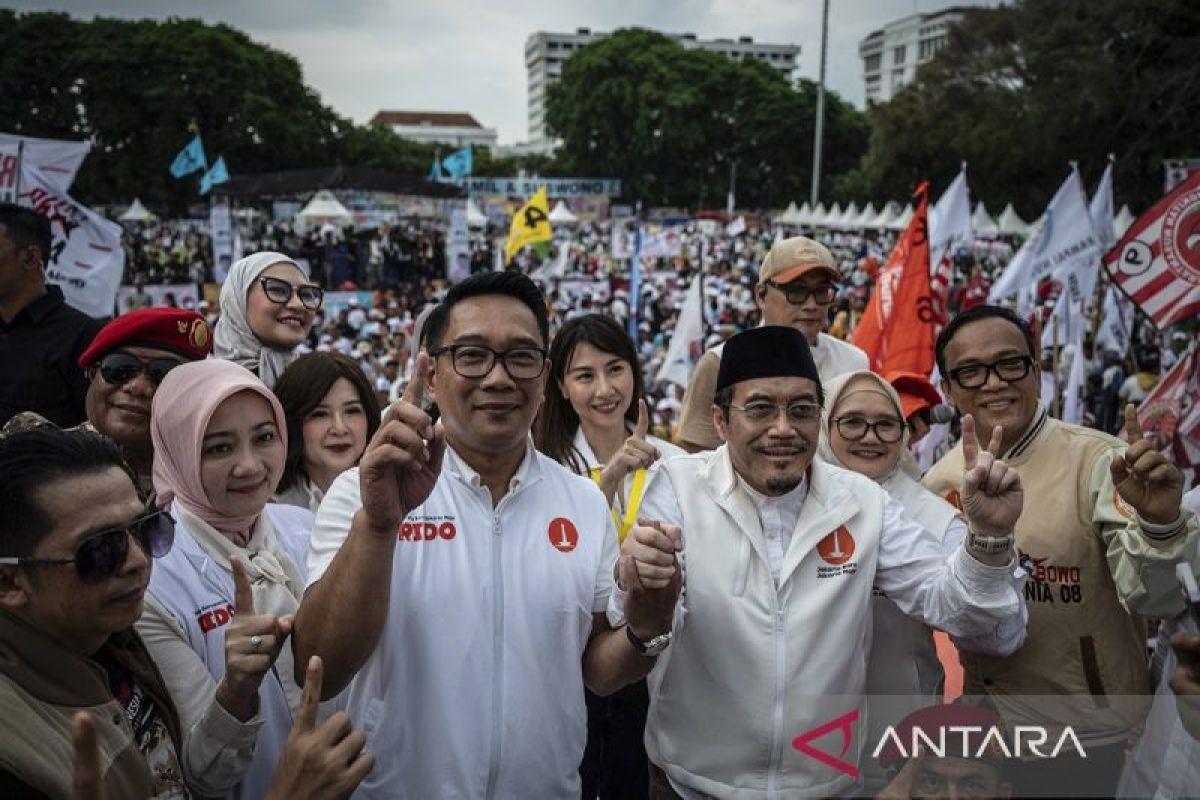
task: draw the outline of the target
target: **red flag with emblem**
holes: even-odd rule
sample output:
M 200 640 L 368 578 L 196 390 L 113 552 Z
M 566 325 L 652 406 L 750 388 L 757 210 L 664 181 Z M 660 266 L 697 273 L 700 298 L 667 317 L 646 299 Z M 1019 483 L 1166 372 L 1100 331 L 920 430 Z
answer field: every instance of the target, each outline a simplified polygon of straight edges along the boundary
M 1136 220 L 1103 260 L 1114 283 L 1141 308 L 1160 329 L 1200 314 L 1200 171 L 1197 171 Z
M 1159 382 L 1138 408 L 1139 425 L 1184 473 L 1189 485 L 1195 485 L 1200 477 L 1200 346 L 1194 344 Z
M 923 375 L 931 374 L 934 362 L 934 313 L 931 295 L 930 274 L 930 246 L 928 236 L 928 182 L 921 182 L 914 195 L 918 200 L 916 211 L 879 274 L 875 288 L 862 318 L 855 329 L 852 342 L 868 354 L 872 370 L 880 374 L 895 371 L 914 372 Z

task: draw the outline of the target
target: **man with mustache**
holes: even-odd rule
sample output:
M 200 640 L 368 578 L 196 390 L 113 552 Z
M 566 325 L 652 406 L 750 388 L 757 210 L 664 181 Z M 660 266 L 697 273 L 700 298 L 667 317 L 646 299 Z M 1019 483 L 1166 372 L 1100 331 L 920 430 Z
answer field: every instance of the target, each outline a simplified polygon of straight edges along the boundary
M 1001 654 L 1013 652 L 1023 641 L 1025 611 L 1011 547 L 1011 531 L 1022 510 L 1021 481 L 993 453 L 999 442 L 980 448 L 970 418 L 963 423 L 971 463 L 961 485 L 969 528 L 964 546 L 946 558 L 937 535 L 902 517 L 902 507 L 871 479 L 814 459 L 823 397 L 818 371 L 804 336 L 792 327 L 766 326 L 735 335 L 724 347 L 711 417 L 725 444 L 716 451 L 672 459 L 663 468 L 670 480 L 657 480 L 643 499 L 642 517 L 682 529 L 682 591 L 671 632 L 671 646 L 660 656 L 648 678 L 651 700 L 646 736 L 654 798 L 835 796 L 853 787 L 864 730 L 859 730 L 870 636 L 872 586 L 879 586 L 905 613 L 957 636 L 960 646 Z M 670 579 L 676 566 L 667 535 L 657 527 L 639 524 L 623 542 L 623 558 L 632 558 L 643 587 Z M 610 624 L 619 625 L 623 600 L 620 584 L 608 603 Z M 846 745 L 827 754 L 819 741 L 823 729 Z

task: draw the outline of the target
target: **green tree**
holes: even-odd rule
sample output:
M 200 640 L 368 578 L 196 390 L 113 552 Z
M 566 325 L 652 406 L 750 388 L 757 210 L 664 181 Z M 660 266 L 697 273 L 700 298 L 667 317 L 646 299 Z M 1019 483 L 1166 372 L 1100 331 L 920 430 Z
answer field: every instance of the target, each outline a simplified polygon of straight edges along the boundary
M 811 178 L 812 138 L 815 115 L 815 85 L 804 80 L 794 87 L 776 69 L 756 60 L 734 62 L 718 54 L 688 49 L 662 34 L 637 28 L 621 30 L 576 52 L 564 65 L 562 77 L 548 92 L 546 118 L 549 129 L 564 142 L 556 157 L 560 168 L 570 173 L 619 177 L 623 180 L 625 197 L 656 205 L 723 206 L 733 163 L 737 164 L 737 196 L 740 205 L 779 205 L 808 194 Z M 825 188 L 833 186 L 833 176 L 856 165 L 867 144 L 867 125 L 861 114 L 830 92 L 827 101 Z
M 1161 195 L 1163 158 L 1198 155 L 1195 127 L 1200 115 L 1200 17 L 1192 0 L 1147 0 L 1133 4 L 1116 0 L 1022 0 L 1013 5 L 967 11 L 961 23 L 950 30 L 948 45 L 918 73 L 918 80 L 890 102 L 869 108 L 870 146 L 859 167 L 840 181 L 841 189 L 878 200 L 905 196 L 920 177 L 930 177 L 940 187 L 950 182 L 961 160 L 968 160 L 972 189 L 996 211 L 1009 201 L 1025 216 L 1038 215 L 1066 174 L 1069 161 L 1077 161 L 1090 187 L 1097 181 L 1110 151 L 1118 156 L 1115 183 L 1117 200 L 1144 209 Z

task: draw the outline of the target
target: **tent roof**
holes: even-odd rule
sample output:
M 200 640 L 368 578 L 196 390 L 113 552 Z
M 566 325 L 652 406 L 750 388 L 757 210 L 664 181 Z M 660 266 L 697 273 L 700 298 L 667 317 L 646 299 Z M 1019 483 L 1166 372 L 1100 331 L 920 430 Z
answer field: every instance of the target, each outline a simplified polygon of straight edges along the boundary
M 894 218 L 887 226 L 889 230 L 895 230 L 899 231 L 905 229 L 911 221 L 914 212 L 911 203 L 907 203 L 898 217 Z
M 156 215 L 149 211 L 142 203 L 139 198 L 135 198 L 130 207 L 117 218 L 121 221 L 147 221 L 156 219 Z
M 1006 205 L 999 218 L 998 223 L 999 232 L 1003 234 L 1012 235 L 1025 235 L 1029 230 L 1030 224 L 1019 217 L 1014 208 L 1011 202 Z
M 337 198 L 331 191 L 323 189 L 317 192 L 302 210 L 296 214 L 297 219 L 312 220 L 351 219 L 352 214 Z
M 971 221 L 972 230 L 975 236 L 994 236 L 998 234 L 1000 230 L 995 222 L 987 211 L 986 207 L 981 200 L 976 205 Z
M 548 218 L 551 223 L 571 223 L 578 222 L 578 217 L 570 211 L 565 202 L 560 199 L 557 204 L 551 211 Z
M 467 221 L 469 226 L 480 227 L 486 225 L 487 219 L 474 201 L 470 198 L 467 203 L 466 210 Z
M 1118 238 L 1124 235 L 1124 234 L 1134 222 L 1136 218 L 1132 213 L 1127 205 L 1123 205 L 1117 214 L 1114 219 L 1114 233 Z

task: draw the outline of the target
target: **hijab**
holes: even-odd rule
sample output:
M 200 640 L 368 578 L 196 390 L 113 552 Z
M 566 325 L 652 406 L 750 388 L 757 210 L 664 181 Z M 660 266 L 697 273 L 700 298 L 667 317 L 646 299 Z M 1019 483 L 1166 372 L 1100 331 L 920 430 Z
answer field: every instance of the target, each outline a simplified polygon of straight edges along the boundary
M 267 388 L 273 387 L 276 380 L 286 367 L 298 355 L 294 350 L 282 351 L 267 346 L 254 334 L 249 325 L 247 309 L 247 297 L 256 280 L 268 267 L 281 262 L 293 265 L 303 274 L 308 275 L 292 258 L 278 252 L 264 251 L 243 258 L 233 264 L 222 287 L 219 300 L 220 315 L 214 331 L 214 355 L 218 358 L 237 363 L 257 374 Z
M 839 375 L 825 382 L 823 386 L 826 397 L 821 416 L 821 429 L 817 452 L 819 457 L 827 463 L 843 468 L 847 468 L 838 458 L 830 444 L 832 416 L 842 398 L 861 392 L 873 392 L 887 397 L 893 406 L 898 418 L 904 421 L 904 415 L 900 397 L 894 388 L 880 376 L 868 370 L 862 370 Z M 895 466 L 886 474 L 876 479 L 877 483 L 884 484 L 903 467 L 908 450 L 909 430 L 905 427 L 900 441 L 901 455 Z M 864 386 L 865 381 L 859 379 L 868 379 L 872 385 Z M 851 383 L 855 384 L 852 391 L 846 392 Z
M 221 402 L 242 391 L 252 391 L 266 399 L 271 408 L 279 436 L 286 451 L 287 429 L 285 415 L 279 402 L 268 388 L 249 370 L 230 361 L 209 359 L 179 365 L 166 375 L 157 389 L 152 404 L 151 435 L 154 449 L 153 478 L 159 508 L 165 508 L 174 501 L 191 515 L 219 530 L 246 530 L 261 513 L 241 518 L 228 518 L 213 507 L 203 486 L 201 475 L 202 442 L 210 420 Z

